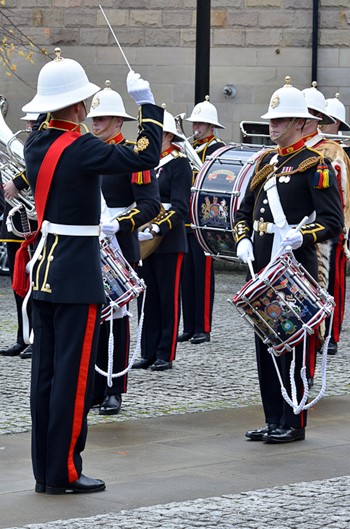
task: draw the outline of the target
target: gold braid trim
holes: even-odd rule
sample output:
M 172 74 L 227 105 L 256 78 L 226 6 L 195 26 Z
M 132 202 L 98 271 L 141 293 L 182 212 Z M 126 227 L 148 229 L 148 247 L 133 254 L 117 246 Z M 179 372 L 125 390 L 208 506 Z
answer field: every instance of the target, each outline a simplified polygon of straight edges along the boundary
M 257 172 L 255 174 L 251 182 L 250 187 L 250 188 L 253 192 L 259 184 L 267 179 L 268 176 L 275 170 L 275 166 L 270 164 L 267 164 L 261 169 Z
M 318 164 L 321 160 L 321 158 L 323 162 L 323 160 L 321 156 L 317 156 L 319 157 L 312 157 L 307 159 L 300 163 L 298 167 L 298 171 L 303 172 Z
M 270 164 L 267 164 L 255 174 L 251 182 L 250 188 L 253 192 L 259 184 L 268 178 L 269 175 L 275 170 L 275 174 L 281 166 L 277 167 Z M 304 172 L 314 166 L 318 164 L 323 158 L 319 156 L 309 158 L 301 162 L 297 168 L 292 171 L 288 171 L 284 173 L 282 167 L 282 171 L 277 175 L 280 176 L 286 174 L 289 176 L 296 173 L 300 172 Z M 282 164 L 284 165 L 292 158 L 290 158 Z

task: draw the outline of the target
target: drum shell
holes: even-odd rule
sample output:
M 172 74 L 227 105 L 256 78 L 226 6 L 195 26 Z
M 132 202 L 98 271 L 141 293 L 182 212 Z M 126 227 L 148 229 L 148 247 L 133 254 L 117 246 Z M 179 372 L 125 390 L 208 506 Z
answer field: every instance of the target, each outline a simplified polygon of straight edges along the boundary
M 257 335 L 273 349 L 274 354 L 278 356 L 289 351 L 303 341 L 305 330 L 309 335 L 316 331 L 324 320 L 332 313 L 334 306 L 334 300 L 329 294 L 321 289 L 312 277 L 294 258 L 288 254 L 281 257 L 273 264 L 269 266 L 252 279 L 235 295 L 232 302 L 240 312 L 254 328 Z
M 263 151 L 265 147 L 249 144 L 229 144 L 215 151 L 205 163 L 198 174 L 191 192 L 191 223 L 198 241 L 205 253 L 210 255 L 220 260 L 239 260 L 236 255 L 233 235 L 234 217 L 244 195 L 251 177 L 253 174 L 257 159 Z

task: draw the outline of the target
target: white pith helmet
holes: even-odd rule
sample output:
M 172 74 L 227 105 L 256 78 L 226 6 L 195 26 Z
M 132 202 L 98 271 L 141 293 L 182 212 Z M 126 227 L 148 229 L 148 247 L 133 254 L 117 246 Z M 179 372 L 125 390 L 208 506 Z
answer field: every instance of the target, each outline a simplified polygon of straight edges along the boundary
M 320 125 L 324 125 L 334 123 L 334 119 L 327 113 L 325 99 L 324 95 L 317 89 L 317 82 L 313 81 L 311 87 L 306 89 L 302 90 L 302 92 L 305 98 L 308 109 L 314 110 L 322 114 L 322 118 L 319 122 Z
M 213 104 L 209 102 L 209 97 L 208 94 L 205 98 L 205 101 L 197 104 L 193 109 L 190 117 L 185 120 L 191 122 L 201 122 L 211 124 L 216 128 L 225 129 L 225 127 L 218 122 L 218 114 L 216 108 Z
M 181 142 L 185 140 L 185 138 L 184 137 L 179 135 L 176 126 L 175 120 L 172 114 L 170 114 L 166 109 L 165 111 L 166 104 L 161 104 L 164 109 L 163 127 L 163 131 L 169 133 L 173 134 L 173 142 Z
M 25 116 L 21 117 L 20 120 L 29 121 L 36 121 L 39 115 L 39 113 L 34 113 L 28 112 Z
M 318 120 L 321 120 L 308 112 L 305 98 L 300 90 L 292 86 L 290 82 L 291 78 L 287 75 L 285 78 L 285 85 L 274 92 L 271 97 L 268 109 L 268 112 L 261 116 L 261 118 L 270 119 L 287 118 L 285 117 L 296 118 L 301 118 Z
M 84 69 L 77 61 L 60 57 L 61 49 L 55 48 L 56 58 L 47 64 L 40 70 L 37 83 L 37 93 L 31 101 L 21 109 L 25 112 L 53 112 L 60 109 L 65 108 L 73 104 L 81 102 L 90 97 L 101 88 L 89 81 Z
M 339 100 L 340 94 L 336 93 L 334 98 L 326 99 L 326 108 L 327 114 L 334 118 L 340 122 L 339 130 L 350 130 L 350 125 L 346 121 L 346 110 L 344 104 Z
M 124 105 L 122 98 L 119 93 L 111 89 L 111 82 L 108 80 L 106 80 L 104 89 L 95 94 L 92 100 L 90 110 L 87 116 L 89 118 L 107 116 L 123 117 L 125 121 L 133 121 L 137 119 L 127 114 Z

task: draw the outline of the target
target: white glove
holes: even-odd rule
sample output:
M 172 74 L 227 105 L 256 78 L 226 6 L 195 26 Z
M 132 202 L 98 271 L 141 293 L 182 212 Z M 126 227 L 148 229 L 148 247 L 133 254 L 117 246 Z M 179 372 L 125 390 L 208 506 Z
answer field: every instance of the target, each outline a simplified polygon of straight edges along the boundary
M 153 234 L 148 230 L 149 231 L 144 231 L 138 232 L 138 240 L 142 242 L 143 241 L 149 240 L 153 239 Z
M 149 82 L 142 79 L 140 75 L 132 70 L 128 72 L 127 81 L 127 88 L 129 95 L 133 98 L 137 105 L 140 105 L 148 103 L 151 104 L 155 104 L 154 98 L 150 88 Z
M 243 238 L 238 244 L 236 249 L 237 257 L 239 257 L 244 263 L 248 263 L 248 260 L 253 261 L 255 260 L 254 255 L 253 249 L 253 245 L 250 239 L 248 238 Z
M 303 237 L 300 231 L 295 229 L 296 228 L 291 228 L 287 233 L 285 238 L 283 239 L 281 243 L 281 247 L 284 249 L 290 248 L 293 250 L 295 250 L 301 247 L 303 242 Z
M 120 227 L 119 221 L 115 219 L 107 222 L 103 222 L 101 226 L 101 230 L 104 234 L 108 236 L 112 236 L 119 231 Z

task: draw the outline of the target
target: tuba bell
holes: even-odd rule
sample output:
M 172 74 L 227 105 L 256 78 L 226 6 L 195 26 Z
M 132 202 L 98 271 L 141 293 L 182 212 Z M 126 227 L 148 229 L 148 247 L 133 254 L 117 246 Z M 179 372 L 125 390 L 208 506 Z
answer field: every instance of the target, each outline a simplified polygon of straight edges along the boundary
M 24 151 L 24 144 L 16 137 L 24 131 L 20 130 L 14 135 L 4 120 L 4 114 L 6 114 L 7 102 L 6 98 L 0 94 L 0 171 L 3 184 L 13 180 L 18 174 L 25 170 Z M 20 191 L 18 196 L 12 199 L 5 199 L 8 203 L 14 207 L 21 206 L 25 208 L 27 216 L 32 221 L 37 219 L 33 195 L 30 189 Z

